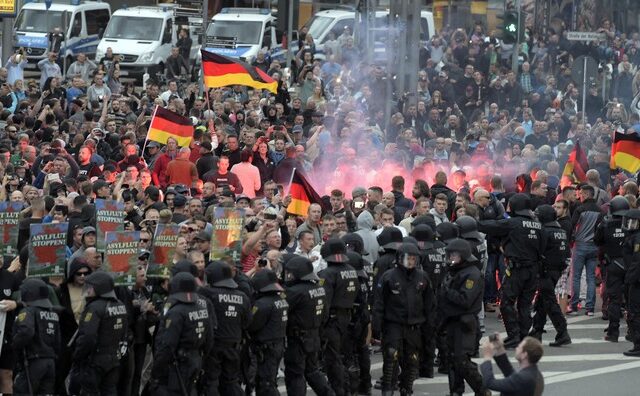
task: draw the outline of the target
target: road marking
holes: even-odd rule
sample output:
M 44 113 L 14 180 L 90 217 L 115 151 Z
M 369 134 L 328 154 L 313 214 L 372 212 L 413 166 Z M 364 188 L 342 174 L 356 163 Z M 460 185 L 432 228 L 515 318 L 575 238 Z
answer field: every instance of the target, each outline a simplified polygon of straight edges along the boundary
M 572 344 L 608 344 L 609 342 L 604 340 L 604 333 L 601 339 L 593 338 L 572 338 Z M 552 342 L 552 340 L 547 341 L 544 341 L 543 344 L 548 347 L 549 342 Z M 624 337 L 622 337 L 618 339 L 622 342 L 629 342 L 624 339 Z
M 623 360 L 638 361 L 638 358 L 625 356 L 621 353 L 611 353 L 607 354 L 585 354 L 569 355 L 543 356 L 540 364 L 551 363 L 577 362 L 598 361 Z M 476 363 L 482 363 L 485 359 L 479 358 L 471 359 Z M 513 363 L 517 363 L 516 359 L 513 356 L 508 359 Z
M 633 358 L 637 361 L 617 365 L 604 367 L 588 370 L 564 374 L 553 377 L 548 380 L 545 379 L 545 385 L 562 382 L 565 382 L 577 379 L 599 375 L 627 370 L 640 368 L 640 360 L 637 358 Z

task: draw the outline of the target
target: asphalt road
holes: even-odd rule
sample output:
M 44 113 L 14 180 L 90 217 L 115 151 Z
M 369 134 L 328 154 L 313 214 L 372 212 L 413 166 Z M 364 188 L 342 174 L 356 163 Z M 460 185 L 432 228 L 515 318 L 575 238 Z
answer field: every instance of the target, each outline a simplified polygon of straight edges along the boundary
M 545 395 L 584 395 L 631 396 L 640 394 L 640 358 L 625 357 L 621 353 L 631 348 L 631 343 L 624 340 L 627 325 L 622 322 L 620 331 L 622 335 L 618 344 L 603 341 L 604 330 L 608 323 L 602 320 L 600 312 L 596 312 L 595 316 L 589 317 L 582 315 L 568 318 L 568 328 L 573 341 L 571 345 L 558 348 L 548 347 L 549 342 L 554 340 L 556 332 L 548 321 L 547 332 L 543 335 L 544 355 L 539 365 L 545 378 Z M 437 373 L 433 379 L 419 378 L 414 384 L 414 395 L 448 395 L 448 380 L 446 376 Z M 498 330 L 505 337 L 502 322 L 498 320 L 497 313 L 488 313 L 485 323 L 488 335 Z M 375 380 L 381 376 L 382 360 L 379 352 L 372 355 L 372 376 Z M 279 389 L 282 394 L 286 393 L 283 379 L 279 379 Z M 515 368 L 518 364 L 513 357 L 513 351 L 507 351 Z M 471 389 L 467 384 L 466 395 L 474 395 Z M 494 371 L 499 372 L 498 368 L 494 365 Z M 482 359 L 476 359 L 478 364 Z M 374 391 L 373 395 L 381 393 Z M 309 395 L 313 393 L 309 388 Z

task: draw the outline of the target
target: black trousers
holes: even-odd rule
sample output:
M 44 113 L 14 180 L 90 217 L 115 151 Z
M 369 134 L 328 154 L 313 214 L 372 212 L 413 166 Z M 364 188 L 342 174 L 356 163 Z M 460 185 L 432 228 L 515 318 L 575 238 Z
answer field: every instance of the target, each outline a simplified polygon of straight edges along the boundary
M 557 301 L 555 293 L 555 287 L 561 275 L 561 271 L 557 270 L 548 270 L 539 278 L 538 285 L 538 294 L 535 306 L 535 314 L 533 320 L 533 330 L 542 334 L 548 315 L 554 327 L 558 333 L 566 331 L 567 324 L 564 316 Z
M 278 369 L 284 353 L 284 340 L 265 343 L 257 343 L 251 346 L 256 357 L 257 367 L 255 379 L 255 386 L 256 396 L 279 396 L 280 394 L 277 388 L 277 377 Z
M 15 375 L 14 380 L 13 395 L 30 395 L 28 381 L 30 381 L 33 395 L 44 394 L 55 394 L 55 361 L 51 357 L 50 359 L 38 359 L 30 360 L 28 369 L 29 378 L 27 378 L 26 368 L 21 364 Z
M 447 342 L 449 357 L 449 386 L 451 394 L 463 394 L 465 389 L 465 380 L 469 384 L 476 394 L 483 392 L 482 378 L 477 368 L 476 364 L 472 362 L 470 357 L 475 349 L 477 320 L 475 315 L 468 314 L 456 319 L 449 320 L 446 325 Z
M 288 336 L 284 358 L 285 372 L 285 382 L 288 395 L 302 395 L 306 394 L 307 383 L 316 394 L 320 396 L 333 396 L 335 393 L 328 384 L 326 377 L 320 372 L 318 362 L 318 354 L 320 350 L 320 337 L 316 331 L 304 335 Z
M 333 315 L 323 330 L 323 336 L 324 348 L 323 352 L 325 368 L 330 385 L 337 396 L 347 395 L 348 390 L 348 376 L 345 375 L 344 354 L 347 343 L 350 343 L 349 336 L 348 327 L 350 319 L 349 315 Z
M 532 301 L 536 289 L 537 267 L 532 265 L 530 266 L 519 267 L 516 265 L 510 269 L 510 274 L 506 273 L 503 279 L 502 288 L 502 298 L 500 304 L 500 309 L 507 334 L 511 338 L 523 338 L 527 335 L 532 324 L 531 313 Z
M 369 348 L 367 344 L 368 328 L 368 321 L 357 320 L 351 322 L 349 326 L 349 340 L 353 341 L 345 347 L 345 360 L 349 377 L 350 389 L 351 393 L 357 393 L 359 389 L 362 391 L 371 389 L 371 375 L 370 373 L 371 361 Z
M 417 378 L 420 360 L 419 356 L 422 349 L 422 334 L 420 325 L 411 326 L 388 322 L 383 323 L 382 341 L 383 349 L 383 366 L 382 391 L 392 391 L 398 379 L 401 392 L 412 393 L 413 381 Z M 399 367 L 401 374 L 397 375 Z
M 218 340 L 215 340 L 214 345 L 209 355 L 205 360 L 205 378 L 206 384 L 203 385 L 206 395 L 215 396 L 221 395 L 228 396 L 240 396 L 244 394 L 240 385 L 240 346 L 236 343 L 230 343 Z
M 609 318 L 608 334 L 617 337 L 619 334 L 620 321 L 622 314 L 622 309 L 624 290 L 625 289 L 624 280 L 625 273 L 624 269 L 613 263 L 607 264 L 606 289 L 606 293 L 608 300 L 608 304 L 607 311 Z M 623 260 L 619 259 L 620 263 Z
M 630 285 L 628 293 L 628 316 L 629 326 L 631 330 L 631 334 L 633 339 L 634 349 L 640 349 L 640 283 L 635 283 Z

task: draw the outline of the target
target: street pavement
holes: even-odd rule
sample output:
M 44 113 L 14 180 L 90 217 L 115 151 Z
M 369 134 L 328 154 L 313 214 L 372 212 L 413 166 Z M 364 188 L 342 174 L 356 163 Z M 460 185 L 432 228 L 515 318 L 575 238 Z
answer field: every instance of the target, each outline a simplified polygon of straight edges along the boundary
M 549 342 L 554 340 L 556 333 L 549 321 L 543 336 L 544 354 L 539 365 L 545 380 L 545 395 L 582 396 L 596 395 L 619 396 L 640 395 L 640 358 L 625 357 L 622 352 L 631 349 L 632 344 L 624 339 L 627 327 L 623 320 L 620 331 L 621 335 L 618 344 L 604 341 L 604 331 L 608 322 L 603 321 L 601 313 L 597 312 L 593 317 L 587 317 L 582 310 L 581 315 L 568 317 L 568 328 L 573 341 L 571 345 L 558 348 L 548 347 Z M 448 379 L 445 375 L 437 374 L 433 379 L 421 378 L 414 382 L 414 395 L 448 395 Z M 506 336 L 502 323 L 496 313 L 488 313 L 485 322 L 487 333 L 500 332 L 503 340 Z M 372 376 L 374 380 L 381 376 L 382 360 L 380 352 L 372 355 Z M 518 365 L 514 358 L 514 350 L 506 351 L 516 369 Z M 283 379 L 279 379 L 279 389 L 282 394 L 286 393 Z M 471 388 L 467 385 L 465 395 L 473 395 Z M 494 362 L 494 372 L 500 372 Z M 483 359 L 475 359 L 476 363 L 480 363 Z M 376 389 L 373 394 L 381 394 Z M 309 388 L 308 394 L 314 394 Z

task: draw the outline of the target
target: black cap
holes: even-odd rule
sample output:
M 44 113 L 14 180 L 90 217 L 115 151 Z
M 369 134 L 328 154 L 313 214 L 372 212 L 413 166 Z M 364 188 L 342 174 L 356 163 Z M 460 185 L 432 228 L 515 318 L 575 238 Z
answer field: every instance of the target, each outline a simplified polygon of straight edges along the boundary
M 191 303 L 195 301 L 195 296 L 194 296 L 197 286 L 195 278 L 192 274 L 185 272 L 180 272 L 173 277 L 170 282 L 169 286 L 170 294 L 170 298 L 182 302 L 187 303 Z
M 276 292 L 283 291 L 283 289 L 278 282 L 277 276 L 272 270 L 264 268 L 255 273 L 251 281 L 253 285 L 254 289 L 260 292 Z
M 344 263 L 348 262 L 348 258 L 346 255 L 346 246 L 342 240 L 335 238 L 331 238 L 322 245 L 320 252 L 322 257 L 326 262 L 335 263 Z
M 187 203 L 187 200 L 185 196 L 179 193 L 175 195 L 173 203 L 174 205 L 174 207 L 178 208 L 185 207 Z
M 27 278 L 20 286 L 20 291 L 22 300 L 29 305 L 44 308 L 51 308 L 52 305 L 48 298 L 49 296 L 49 289 L 43 280 L 36 278 Z
M 220 261 L 213 261 L 207 266 L 205 270 L 207 277 L 207 279 L 210 285 L 216 287 L 232 288 L 234 289 L 239 287 L 233 278 L 232 268 L 228 265 Z

